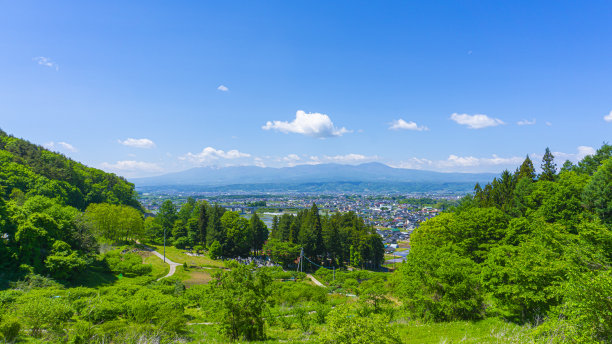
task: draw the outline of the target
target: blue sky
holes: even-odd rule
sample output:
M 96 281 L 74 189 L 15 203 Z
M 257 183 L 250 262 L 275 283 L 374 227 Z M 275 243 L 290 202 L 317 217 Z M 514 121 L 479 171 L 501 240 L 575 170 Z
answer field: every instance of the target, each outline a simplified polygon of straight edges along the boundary
M 0 1 L 0 129 L 45 146 L 92 166 L 129 177 L 156 175 L 197 166 L 256 165 L 273 167 L 322 162 L 355 163 L 378 161 L 398 167 L 448 171 L 496 172 L 519 165 L 527 153 L 537 161 L 548 145 L 560 161 L 578 159 L 612 138 L 612 1 L 515 1 L 501 2 L 467 1 L 439 2 L 280 1 L 182 2 L 141 1 L 67 2 Z

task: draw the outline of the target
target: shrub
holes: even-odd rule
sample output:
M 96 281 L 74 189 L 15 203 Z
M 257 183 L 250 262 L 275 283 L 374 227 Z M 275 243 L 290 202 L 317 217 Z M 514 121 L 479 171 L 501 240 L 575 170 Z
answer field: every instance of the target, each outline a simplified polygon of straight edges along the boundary
M 120 273 L 127 276 L 138 276 L 145 275 L 151 273 L 152 269 L 152 264 L 142 264 L 142 257 L 135 253 L 127 253 L 122 255 L 119 251 L 112 251 L 105 254 L 104 260 L 108 263 L 108 265 L 112 272 L 116 273 Z
M 3 337 L 0 337 L 4 341 L 8 343 L 14 343 L 17 339 L 21 330 L 21 325 L 18 319 L 12 318 L 3 320 L 0 324 L 0 335 Z
M 336 308 L 330 312 L 328 319 L 328 330 L 322 334 L 319 342 L 327 344 L 349 344 L 358 343 L 381 344 L 390 344 L 401 343 L 398 335 L 389 325 L 388 321 L 385 317 L 378 315 L 373 315 L 369 317 L 362 317 L 352 313 L 350 307 L 344 305 Z
M 303 332 L 307 332 L 310 328 L 311 324 L 310 317 L 309 313 L 306 308 L 300 306 L 298 307 L 294 307 L 293 310 L 293 314 L 295 318 L 298 325 Z

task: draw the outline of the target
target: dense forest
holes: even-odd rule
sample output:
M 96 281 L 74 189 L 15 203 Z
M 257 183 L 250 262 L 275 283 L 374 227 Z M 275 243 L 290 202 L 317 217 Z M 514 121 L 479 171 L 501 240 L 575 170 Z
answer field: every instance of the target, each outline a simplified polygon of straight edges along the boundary
M 612 159 L 612 146 L 605 144 L 593 156 L 588 156 L 576 165 L 567 161 L 558 174 L 552 153 L 547 149 L 538 176 L 529 156 L 514 173 L 506 171 L 483 188 L 476 184 L 474 195 L 464 198 L 459 206 L 422 224 L 411 236 L 411 253 L 396 275 L 396 290 L 407 312 L 413 317 L 439 321 L 500 317 L 517 322 L 537 325 L 536 332 L 541 340 L 553 339 L 562 342 L 609 342 L 612 337 Z
M 384 255 L 384 246 L 381 238 L 371 226 L 366 226 L 362 218 L 352 212 L 344 213 L 337 213 L 330 216 L 320 216 L 317 206 L 313 204 L 311 209 L 299 211 L 296 216 L 288 214 L 274 217 L 269 240 L 265 248 L 272 257 L 288 265 L 299 255 L 300 249 L 304 248 L 304 255 L 317 262 L 333 267 L 350 265 L 375 269 L 379 268 L 383 261 Z
M 576 164 L 567 162 L 558 170 L 551 152 L 547 148 L 538 174 L 529 156 L 515 172 L 506 171 L 483 187 L 476 185 L 473 193 L 413 231 L 408 259 L 394 272 L 378 272 L 384 256 L 380 237 L 353 212 L 321 217 L 317 206 L 275 218 L 270 232 L 255 213 L 250 220 L 216 205 L 190 199 L 179 209 L 169 201 L 164 203 L 156 216 L 145 218 L 131 184 L 119 177 L 81 165 L 61 155 L 2 133 L 0 176 L 0 343 L 147 343 L 252 341 L 318 343 L 384 343 L 457 341 L 484 342 L 609 343 L 612 336 L 612 147 L 606 144 Z M 283 267 L 260 267 L 237 263 L 232 257 L 268 256 Z M 294 270 L 302 248 L 307 259 L 320 267 L 312 276 Z M 152 253 L 164 244 L 166 257 L 177 263 L 175 274 L 168 278 L 169 266 Z

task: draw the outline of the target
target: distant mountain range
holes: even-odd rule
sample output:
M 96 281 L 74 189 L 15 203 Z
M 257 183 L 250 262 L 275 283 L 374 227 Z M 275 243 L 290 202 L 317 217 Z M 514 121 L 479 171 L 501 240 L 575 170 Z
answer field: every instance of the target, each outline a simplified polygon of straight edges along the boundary
M 249 185 L 249 189 L 256 185 L 261 185 L 255 189 L 260 189 L 266 185 L 277 188 L 281 185 L 285 185 L 291 189 L 301 189 L 300 185 L 306 186 L 331 184 L 336 185 L 364 185 L 391 185 L 397 183 L 414 185 L 425 184 L 435 189 L 434 185 L 465 184 L 462 189 L 477 182 L 482 183 L 490 182 L 496 175 L 491 173 L 448 173 L 420 170 L 394 168 L 381 163 L 374 162 L 357 165 L 325 164 L 313 165 L 302 165 L 279 168 L 248 166 L 219 167 L 199 167 L 180 172 L 172 173 L 154 177 L 134 178 L 130 180 L 140 189 L 145 189 L 174 186 L 176 189 L 185 190 L 192 186 L 198 189 L 213 189 L 217 190 L 224 186 Z

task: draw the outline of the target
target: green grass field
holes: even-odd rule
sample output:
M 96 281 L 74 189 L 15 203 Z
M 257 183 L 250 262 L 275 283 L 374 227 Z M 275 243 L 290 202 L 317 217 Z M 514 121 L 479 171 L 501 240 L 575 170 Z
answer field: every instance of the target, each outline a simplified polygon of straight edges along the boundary
M 177 263 L 186 263 L 190 266 L 198 266 L 211 267 L 222 268 L 224 265 L 222 261 L 210 259 L 208 256 L 190 256 L 186 254 L 187 250 L 182 250 L 171 246 L 166 246 L 165 252 L 167 257 L 171 260 Z M 149 245 L 157 250 L 158 252 L 163 253 L 163 246 L 159 245 Z

